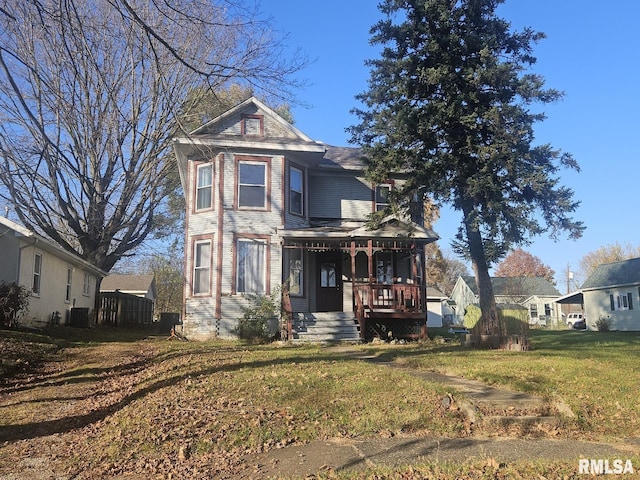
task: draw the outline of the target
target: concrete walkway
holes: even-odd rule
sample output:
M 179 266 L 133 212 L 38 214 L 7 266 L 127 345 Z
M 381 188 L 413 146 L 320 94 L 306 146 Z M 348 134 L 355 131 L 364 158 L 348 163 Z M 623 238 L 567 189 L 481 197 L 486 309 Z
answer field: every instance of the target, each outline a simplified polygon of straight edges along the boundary
M 248 459 L 249 464 L 253 465 L 244 478 L 304 478 L 323 472 L 343 470 L 361 470 L 373 466 L 394 466 L 409 465 L 421 462 L 451 461 L 455 462 L 481 460 L 492 458 L 501 463 L 524 459 L 575 461 L 577 472 L 579 458 L 617 458 L 626 459 L 634 455 L 640 455 L 640 442 L 632 441 L 626 444 L 610 444 L 539 438 L 529 439 L 513 437 L 499 438 L 481 435 L 483 431 L 490 431 L 491 425 L 498 423 L 503 427 L 515 424 L 518 428 L 514 432 L 535 428 L 541 423 L 552 423 L 564 416 L 570 416 L 574 413 L 559 399 L 550 406 L 541 398 L 526 394 L 492 387 L 477 381 L 430 372 L 421 372 L 405 369 L 409 373 L 423 379 L 452 386 L 453 395 L 443 398 L 443 406 L 456 405 L 464 413 L 470 428 L 480 430 L 470 438 L 421 437 L 402 435 L 389 438 L 333 439 L 273 450 Z M 404 368 L 365 353 L 353 346 L 338 345 L 331 348 L 340 353 L 390 368 Z M 482 412 L 493 412 L 489 416 Z

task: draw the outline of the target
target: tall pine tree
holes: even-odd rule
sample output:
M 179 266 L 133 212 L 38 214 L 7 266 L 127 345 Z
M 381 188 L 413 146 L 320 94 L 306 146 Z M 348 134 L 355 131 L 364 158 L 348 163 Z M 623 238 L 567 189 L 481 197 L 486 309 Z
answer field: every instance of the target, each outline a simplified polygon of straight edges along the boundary
M 570 217 L 580 203 L 573 200 L 573 190 L 560 185 L 558 175 L 561 168 L 580 170 L 572 156 L 546 145 L 534 145 L 533 125 L 545 119 L 544 114 L 531 111 L 531 104 L 558 101 L 563 93 L 544 87 L 543 77 L 528 71 L 535 62 L 531 47 L 545 36 L 528 28 L 518 32 L 512 31 L 509 23 L 497 16 L 496 9 L 503 0 L 384 0 L 379 7 L 385 18 L 372 27 L 372 44 L 382 46 L 381 58 L 368 61 L 371 72 L 368 91 L 357 96 L 364 106 L 354 110 L 361 123 L 350 128 L 351 142 L 362 145 L 369 160 L 368 175 L 373 182 L 383 182 L 393 172 L 407 172 L 409 180 L 393 195 L 400 206 L 409 204 L 417 192 L 431 196 L 436 202 L 449 204 L 464 215 L 454 245 L 457 252 L 470 259 L 478 286 L 482 316 L 478 333 L 504 336 L 504 327 L 498 318 L 489 273 L 491 265 L 503 257 L 515 245 L 526 244 L 530 237 L 547 232 L 553 239 L 566 231 L 570 238 L 578 238 L 585 227 Z

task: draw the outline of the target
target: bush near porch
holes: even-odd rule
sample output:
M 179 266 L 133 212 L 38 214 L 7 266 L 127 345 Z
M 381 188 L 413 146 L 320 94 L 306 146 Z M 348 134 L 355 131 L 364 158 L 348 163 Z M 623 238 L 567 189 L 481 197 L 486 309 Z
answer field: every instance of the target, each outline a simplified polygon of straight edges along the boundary
M 503 321 L 505 326 L 507 335 L 521 335 L 526 334 L 529 330 L 529 318 L 527 309 L 517 305 L 505 305 L 497 304 L 498 317 Z M 469 305 L 466 310 L 464 317 L 464 326 L 469 329 L 473 329 L 481 318 L 481 309 L 476 305 Z

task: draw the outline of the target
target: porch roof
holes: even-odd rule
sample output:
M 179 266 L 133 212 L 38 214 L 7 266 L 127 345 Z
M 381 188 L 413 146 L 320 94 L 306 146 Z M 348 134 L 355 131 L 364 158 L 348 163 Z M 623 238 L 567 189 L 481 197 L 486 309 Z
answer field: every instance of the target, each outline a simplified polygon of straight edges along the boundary
M 395 240 L 403 241 L 412 240 L 417 240 L 423 243 L 430 243 L 439 239 L 439 236 L 432 230 L 410 221 L 400 220 L 393 216 L 388 216 L 381 221 L 377 229 L 371 229 L 364 225 L 356 226 L 348 225 L 313 227 L 298 229 L 283 229 L 278 232 L 280 236 L 286 239 L 314 240 L 350 240 L 354 239 Z

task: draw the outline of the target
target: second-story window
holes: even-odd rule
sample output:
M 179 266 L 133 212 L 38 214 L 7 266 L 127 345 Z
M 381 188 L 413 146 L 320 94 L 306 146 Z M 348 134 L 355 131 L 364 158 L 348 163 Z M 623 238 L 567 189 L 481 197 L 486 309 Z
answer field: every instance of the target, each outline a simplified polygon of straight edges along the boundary
M 210 209 L 212 205 L 212 195 L 213 173 L 213 168 L 212 164 L 208 163 L 197 166 L 196 195 L 196 210 Z
M 304 215 L 304 202 L 303 179 L 303 172 L 299 169 L 294 167 L 290 167 L 289 186 L 289 196 L 290 212 L 299 215 Z
M 264 209 L 267 205 L 267 163 L 263 162 L 245 161 L 239 161 L 238 166 L 238 206 L 246 208 L 255 208 Z
M 375 211 L 381 211 L 385 209 L 389 204 L 389 196 L 391 189 L 391 184 L 382 184 L 375 187 Z
M 242 117 L 242 122 L 241 127 L 242 131 L 242 135 L 249 136 L 263 136 L 263 116 L 259 115 L 247 115 Z

